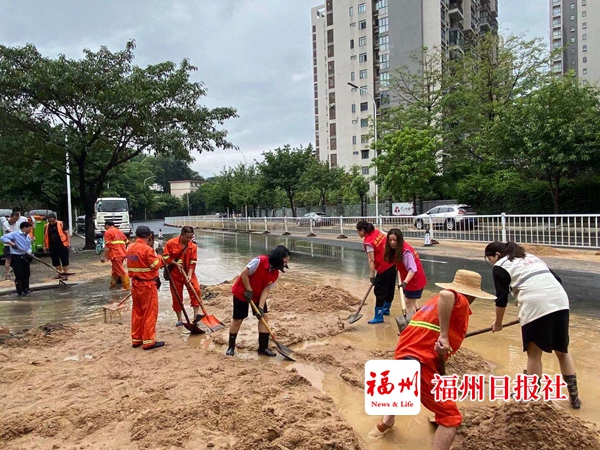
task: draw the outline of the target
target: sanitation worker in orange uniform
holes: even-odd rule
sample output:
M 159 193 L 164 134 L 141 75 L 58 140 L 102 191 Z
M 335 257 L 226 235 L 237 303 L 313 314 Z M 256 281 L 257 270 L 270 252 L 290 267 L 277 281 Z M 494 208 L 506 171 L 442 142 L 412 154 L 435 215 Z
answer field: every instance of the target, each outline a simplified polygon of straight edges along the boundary
M 435 413 L 435 420 L 438 426 L 434 436 L 432 448 L 436 450 L 447 450 L 451 447 L 457 428 L 462 422 L 462 417 L 454 401 L 435 402 L 433 392 L 435 374 L 441 374 L 440 357 L 445 361 L 460 348 L 467 332 L 470 313 L 470 304 L 477 298 L 488 300 L 495 299 L 495 296 L 481 290 L 481 275 L 475 272 L 466 270 L 457 270 L 453 283 L 436 283 L 442 290 L 421 307 L 413 316 L 407 327 L 400 335 L 395 352 L 395 360 L 411 359 L 419 361 L 421 366 L 421 402 L 426 408 Z M 395 416 L 384 416 L 377 425 L 378 432 L 385 433 L 395 424 Z
M 155 340 L 155 331 L 158 314 L 158 289 L 160 285 L 159 270 L 163 265 L 163 259 L 154 252 L 153 245 L 153 234 L 147 226 L 139 226 L 136 230 L 136 240 L 127 250 L 128 271 L 132 281 L 132 296 L 133 304 L 131 326 L 132 346 L 136 348 L 142 346 L 145 351 L 165 346 L 164 342 Z
M 197 245 L 193 242 L 194 232 L 192 227 L 188 226 L 183 226 L 179 237 L 172 238 L 165 244 L 163 256 L 165 263 L 168 267 L 172 300 L 172 308 L 176 313 L 178 321 L 176 326 L 183 326 L 182 317 L 182 309 L 177 298 L 183 299 L 183 287 L 185 283 L 185 277 L 181 272 L 174 264 L 179 265 L 190 280 L 192 286 L 195 292 L 191 292 L 187 286 L 186 287 L 194 313 L 194 324 L 203 318 L 199 313 L 199 308 L 200 288 L 195 271 L 197 259 Z
M 130 279 L 125 270 L 123 264 L 127 255 L 126 248 L 128 241 L 126 236 L 115 226 L 113 221 L 107 220 L 104 225 L 106 230 L 104 234 L 105 247 L 101 262 L 104 263 L 107 259 L 111 261 L 111 281 L 109 289 L 113 289 L 116 285 L 118 280 L 120 279 L 124 290 L 130 290 Z

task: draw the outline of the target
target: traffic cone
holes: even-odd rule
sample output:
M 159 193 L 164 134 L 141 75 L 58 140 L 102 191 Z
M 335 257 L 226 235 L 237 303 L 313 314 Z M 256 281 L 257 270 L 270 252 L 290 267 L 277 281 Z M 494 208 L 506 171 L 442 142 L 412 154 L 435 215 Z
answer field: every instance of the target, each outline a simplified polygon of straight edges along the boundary
M 431 238 L 429 228 L 428 228 L 425 233 L 424 244 L 424 246 L 429 247 L 427 246 L 432 246 Z

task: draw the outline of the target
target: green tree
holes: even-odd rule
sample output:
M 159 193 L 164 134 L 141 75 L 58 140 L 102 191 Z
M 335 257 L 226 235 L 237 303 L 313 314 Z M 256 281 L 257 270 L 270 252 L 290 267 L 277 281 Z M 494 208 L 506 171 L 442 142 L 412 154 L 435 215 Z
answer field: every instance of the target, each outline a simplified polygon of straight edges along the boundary
M 253 165 L 240 164 L 232 169 L 232 183 L 230 195 L 232 204 L 236 207 L 238 211 L 243 211 L 245 215 L 248 208 L 252 209 L 260 203 L 260 199 L 262 187 L 260 180 L 260 175 L 256 167 Z
M 312 144 L 307 147 L 292 148 L 288 144 L 283 147 L 263 153 L 265 162 L 259 163 L 259 169 L 265 180 L 265 187 L 270 190 L 276 189 L 280 189 L 284 191 L 289 201 L 292 213 L 295 217 L 296 211 L 294 201 L 296 194 L 303 188 L 303 176 L 310 166 L 314 159 Z
M 65 171 L 65 160 L 68 155 L 86 216 L 86 248 L 94 246 L 92 219 L 95 202 L 104 189 L 107 178 L 115 168 L 144 153 L 154 153 L 185 161 L 192 161 L 191 151 L 211 151 L 217 148 L 233 148 L 222 125 L 228 119 L 237 116 L 233 108 L 206 108 L 199 101 L 207 94 L 202 84 L 190 81 L 190 74 L 197 69 L 184 59 L 179 66 L 169 61 L 141 68 L 133 65 L 135 42 L 129 41 L 124 50 L 114 53 L 102 46 L 97 52 L 84 49 L 84 58 L 80 60 L 67 59 L 63 54 L 54 60 L 42 56 L 33 45 L 16 48 L 0 46 L 0 154 L 5 156 L 18 147 L 23 158 L 41 162 L 60 173 Z
M 561 181 L 592 163 L 598 161 L 598 152 L 600 148 L 600 108 L 599 91 L 592 87 L 582 86 L 574 75 L 567 75 L 562 77 L 554 77 L 547 80 L 544 85 L 528 95 L 518 99 L 513 108 L 501 115 L 495 123 L 493 131 L 495 148 L 499 156 L 505 158 L 504 164 L 512 165 L 527 175 L 532 175 L 539 179 L 548 183 L 553 202 L 555 215 L 559 213 L 559 202 Z
M 358 197 L 361 203 L 361 207 L 362 215 L 365 216 L 367 212 L 364 209 L 364 205 L 366 201 L 367 195 L 370 189 L 369 182 L 361 173 L 361 168 L 357 165 L 353 165 L 350 170 L 347 176 L 347 181 L 349 181 L 349 188 L 350 192 Z
M 437 138 L 431 136 L 427 131 L 406 128 L 395 132 L 387 134 L 377 143 L 377 148 L 382 153 L 373 161 L 377 168 L 377 181 L 390 193 L 398 199 L 411 199 L 416 206 L 417 196 L 421 196 L 429 190 L 431 179 L 438 173 L 437 155 L 441 147 L 440 142 Z
M 313 160 L 304 174 L 304 179 L 303 181 L 305 190 L 318 190 L 319 201 L 324 212 L 328 198 L 330 192 L 341 188 L 344 171 L 342 168 L 330 168 L 328 161 L 321 161 Z
M 189 167 L 188 161 L 181 160 L 171 157 L 160 155 L 147 157 L 147 163 L 156 177 L 151 181 L 160 185 L 163 187 L 165 193 L 171 193 L 169 181 L 184 180 L 193 180 L 204 181 L 203 177 Z

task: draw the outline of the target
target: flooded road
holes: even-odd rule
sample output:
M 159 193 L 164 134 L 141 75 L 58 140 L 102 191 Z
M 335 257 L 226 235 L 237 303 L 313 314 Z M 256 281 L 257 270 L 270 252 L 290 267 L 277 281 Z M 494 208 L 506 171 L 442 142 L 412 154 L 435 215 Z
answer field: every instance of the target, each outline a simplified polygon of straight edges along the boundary
M 369 286 L 367 260 L 359 244 L 350 242 L 334 245 L 287 237 L 240 234 L 199 233 L 197 237 L 199 249 L 197 275 L 201 284 L 216 284 L 236 277 L 250 259 L 259 254 L 268 252 L 278 244 L 285 244 L 293 253 L 290 268 L 280 279 L 311 285 L 329 285 L 347 290 L 362 298 Z M 600 360 L 600 325 L 597 320 L 600 315 L 595 294 L 600 283 L 599 275 L 576 272 L 559 271 L 571 300 L 571 352 L 575 360 L 583 407 L 573 415 L 600 423 L 600 387 L 595 383 L 598 371 L 596 361 Z M 434 432 L 428 421 L 432 414 L 425 410 L 415 417 L 398 417 L 394 431 L 381 440 L 372 440 L 367 437 L 378 419 L 364 414 L 364 392 L 344 382 L 337 376 L 323 372 L 311 364 L 282 362 L 278 359 L 265 362 L 269 364 L 283 364 L 309 379 L 314 386 L 332 397 L 340 413 L 356 431 L 367 449 L 425 449 L 430 447 L 430 440 L 423 437 Z M 103 316 L 99 306 L 122 298 L 123 292 L 108 293 L 107 279 L 80 284 L 70 289 L 37 292 L 23 300 L 10 296 L 0 297 L 0 322 L 14 329 L 41 325 L 49 322 L 98 321 Z M 508 328 L 497 334 L 487 333 L 467 339 L 464 345 L 495 365 L 494 374 L 514 376 L 525 368 L 526 358 L 521 348 L 520 327 Z M 307 350 L 316 345 L 342 344 L 365 350 L 387 350 L 396 346 L 397 328 L 389 317 L 383 326 L 368 326 L 367 320 L 372 312 L 372 295 L 364 309 L 365 317 L 346 332 L 334 337 L 302 345 Z M 441 257 L 430 258 L 423 255 L 423 265 L 430 283 L 424 295 L 424 300 L 438 291 L 433 282 L 450 282 L 456 269 L 465 268 L 482 273 L 485 290 L 493 292 L 491 269 L 485 262 Z M 470 330 L 488 327 L 494 318 L 494 302 L 477 300 L 472 306 Z M 160 292 L 160 321 L 175 322 L 168 287 L 164 285 Z M 206 335 L 188 339 L 189 346 L 206 346 L 221 352 Z M 544 372 L 551 374 L 560 372 L 554 355 L 544 355 Z M 510 306 L 507 312 L 506 322 L 516 317 L 516 308 Z M 239 357 L 256 358 L 256 353 L 240 351 Z M 399 303 L 392 306 L 392 317 L 400 314 Z M 166 240 L 168 232 L 178 233 L 177 229 L 162 229 Z M 162 223 L 156 222 L 150 225 L 156 232 Z

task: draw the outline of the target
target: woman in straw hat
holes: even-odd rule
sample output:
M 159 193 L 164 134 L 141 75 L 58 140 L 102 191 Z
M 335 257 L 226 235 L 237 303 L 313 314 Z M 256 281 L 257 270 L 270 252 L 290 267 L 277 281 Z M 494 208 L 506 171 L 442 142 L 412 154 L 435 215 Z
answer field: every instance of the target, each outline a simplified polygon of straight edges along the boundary
M 501 331 L 503 318 L 508 301 L 508 292 L 512 293 L 519 307 L 519 319 L 522 331 L 523 351 L 527 351 L 527 374 L 542 377 L 542 352 L 555 353 L 558 359 L 563 378 L 567 385 L 572 409 L 579 409 L 581 405 L 578 392 L 574 361 L 568 352 L 569 338 L 569 300 L 559 277 L 539 258 L 526 252 L 522 247 L 513 242 L 492 242 L 485 248 L 485 257 L 493 267 L 493 275 L 496 292 L 496 319 L 492 327 L 493 332 Z
M 455 402 L 451 401 L 436 402 L 432 393 L 434 386 L 433 380 L 436 374 L 444 374 L 445 361 L 459 349 L 465 337 L 471 312 L 469 305 L 477 298 L 492 300 L 495 296 L 481 290 L 481 275 L 475 272 L 466 270 L 457 270 L 453 283 L 436 283 L 442 290 L 421 307 L 415 314 L 407 327 L 401 334 L 395 350 L 395 359 L 400 360 L 406 359 L 419 361 L 421 365 L 421 404 L 435 414 L 435 420 L 438 425 L 433 441 L 433 448 L 437 450 L 445 450 L 451 447 L 457 428 L 462 422 L 462 417 Z M 382 434 L 389 430 L 394 424 L 395 416 L 384 416 L 377 426 L 377 433 Z

